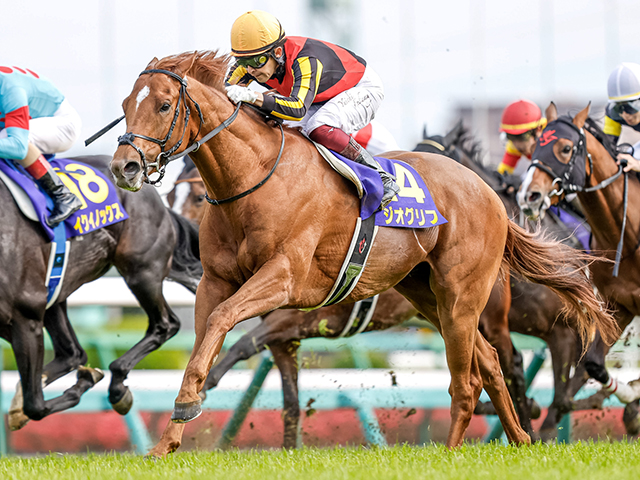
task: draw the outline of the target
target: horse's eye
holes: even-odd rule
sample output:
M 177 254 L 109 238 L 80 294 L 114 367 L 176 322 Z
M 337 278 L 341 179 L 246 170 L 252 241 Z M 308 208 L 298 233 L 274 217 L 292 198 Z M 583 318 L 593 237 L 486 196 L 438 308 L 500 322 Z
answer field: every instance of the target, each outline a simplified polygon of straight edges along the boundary
M 203 193 L 202 195 L 198 195 L 196 198 L 197 202 L 199 203 L 203 201 L 204 201 L 205 197 L 205 196 Z
M 169 111 L 171 107 L 172 106 L 168 103 L 165 103 L 161 106 L 160 111 L 160 112 L 165 113 Z
M 571 147 L 568 145 L 567 145 L 563 147 L 562 152 L 563 153 L 567 154 L 571 152 Z

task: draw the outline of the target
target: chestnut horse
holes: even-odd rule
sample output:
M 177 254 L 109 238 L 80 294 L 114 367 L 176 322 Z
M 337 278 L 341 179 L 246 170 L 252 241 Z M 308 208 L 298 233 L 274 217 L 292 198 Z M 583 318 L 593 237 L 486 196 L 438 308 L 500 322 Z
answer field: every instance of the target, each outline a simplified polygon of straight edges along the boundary
M 127 128 L 112 159 L 111 169 L 118 186 L 136 192 L 150 175 L 178 156 L 189 152 L 218 208 L 206 210 L 200 231 L 200 250 L 204 274 L 196 295 L 196 339 L 171 420 L 150 455 L 163 456 L 179 448 L 184 425 L 201 414 L 200 390 L 229 330 L 239 322 L 281 308 L 315 308 L 321 304 L 337 278 L 360 211 L 360 202 L 349 183 L 329 166 L 311 142 L 294 129 L 276 128 L 253 110 L 234 106 L 226 96 L 224 81 L 230 58 L 211 52 L 193 52 L 152 60 L 136 81 L 131 94 L 123 102 Z M 344 302 L 349 303 L 365 299 L 393 287 L 410 300 L 415 307 L 438 328 L 444 339 L 451 378 L 451 425 L 447 440 L 448 447 L 460 446 L 483 385 L 492 400 L 510 442 L 529 443 L 530 439 L 520 426 L 500 371 L 496 352 L 478 332 L 478 320 L 501 268 L 510 268 L 530 280 L 547 285 L 559 293 L 577 319 L 584 338 L 597 327 L 605 340 L 615 338 L 617 327 L 591 288 L 582 263 L 586 256 L 557 243 L 541 241 L 509 220 L 499 197 L 476 174 L 444 156 L 395 151 L 388 157 L 409 163 L 424 178 L 448 223 L 428 230 L 380 228 L 362 276 Z
M 618 275 L 613 277 L 613 264 L 598 262 L 591 267 L 594 284 L 615 310 L 614 316 L 622 332 L 634 317 L 640 314 L 640 304 L 637 299 L 640 286 L 640 256 L 638 234 L 640 227 L 640 182 L 635 175 L 622 179 L 621 167 L 617 164 L 611 147 L 607 148 L 605 138 L 598 126 L 588 117 L 589 105 L 572 119 L 558 116 L 556 107 L 552 102 L 545 112 L 549 123 L 543 133 L 551 141 L 552 136 L 557 138 L 551 149 L 541 150 L 538 145 L 534 157 L 536 161 L 529 171 L 518 197 L 521 208 L 526 215 L 532 218 L 543 216 L 547 207 L 556 204 L 563 199 L 567 191 L 576 191 L 592 230 L 591 248 L 611 259 L 616 258 L 616 251 L 622 237 L 622 247 Z M 609 347 L 597 338 L 585 356 L 586 367 L 590 375 L 600 381 L 608 377 L 604 365 L 604 359 Z M 628 430 L 637 415 L 638 404 L 634 402 L 628 405 L 624 415 Z M 565 135 L 558 133 L 558 122 L 575 126 L 575 132 Z M 624 208 L 625 182 L 628 189 L 628 203 L 630 207 L 626 213 L 626 227 L 621 238 L 621 232 L 625 221 Z
M 489 300 L 479 319 L 479 330 L 497 351 L 505 380 L 522 426 L 528 434 L 537 437 L 531 425 L 531 419 L 539 417 L 540 409 L 534 401 L 526 397 L 526 388 L 521 354 L 513 347 L 509 330 L 543 339 L 550 349 L 554 375 L 554 398 L 540 432 L 542 438 L 546 440 L 556 435 L 558 423 L 563 415 L 572 409 L 571 399 L 574 395 L 568 389 L 571 368 L 576 364 L 581 347 L 571 326 L 572 318 L 561 322 L 563 305 L 559 298 L 544 286 L 526 283 L 512 276 L 511 282 L 497 281 Z M 238 361 L 245 360 L 268 347 L 281 374 L 283 392 L 284 448 L 296 447 L 299 418 L 297 353 L 300 340 L 317 337 L 334 338 L 343 332 L 351 315 L 352 305 L 340 304 L 307 313 L 295 310 L 279 310 L 264 317 L 263 323 L 253 329 L 232 346 L 223 359 L 210 371 L 200 396 L 204 398 L 206 391 L 217 386 L 220 380 Z M 446 136 L 425 137 L 413 151 L 442 153 L 473 170 L 498 193 L 510 215 L 516 216 L 519 211 L 515 196 L 516 188 L 506 179 L 482 165 L 479 146 L 459 122 Z M 208 204 L 205 199 L 206 188 L 192 160 L 186 159 L 184 167 L 167 199 L 173 211 L 200 224 Z M 364 331 L 382 330 L 393 327 L 415 316 L 417 312 L 411 304 L 393 289 L 380 295 L 374 315 Z M 548 218 L 541 226 L 557 238 L 574 239 L 567 227 Z M 492 403 L 478 403 L 475 414 L 496 414 Z

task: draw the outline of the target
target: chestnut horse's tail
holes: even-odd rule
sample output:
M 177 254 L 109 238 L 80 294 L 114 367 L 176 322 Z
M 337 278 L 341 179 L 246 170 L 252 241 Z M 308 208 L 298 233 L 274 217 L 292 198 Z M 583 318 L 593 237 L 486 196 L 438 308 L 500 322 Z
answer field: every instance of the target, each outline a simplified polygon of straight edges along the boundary
M 513 271 L 523 276 L 526 280 L 546 286 L 558 294 L 565 306 L 563 313 L 567 316 L 571 316 L 577 323 L 576 327 L 586 349 L 593 339 L 594 327 L 598 329 L 604 341 L 610 346 L 619 338 L 619 329 L 616 322 L 604 303 L 595 292 L 588 276 L 588 265 L 597 260 L 609 261 L 576 250 L 559 242 L 542 239 L 538 235 L 527 232 L 512 221 L 509 221 L 507 238 L 505 246 L 504 260 Z

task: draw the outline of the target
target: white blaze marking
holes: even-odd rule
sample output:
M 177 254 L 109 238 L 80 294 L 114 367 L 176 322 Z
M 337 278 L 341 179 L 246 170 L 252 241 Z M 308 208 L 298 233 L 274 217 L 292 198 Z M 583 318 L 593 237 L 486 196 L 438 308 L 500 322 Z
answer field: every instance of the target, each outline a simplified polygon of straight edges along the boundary
M 185 183 L 181 183 L 175 186 L 175 196 L 174 203 L 172 209 L 175 213 L 182 215 L 183 213 L 183 208 L 191 190 L 191 184 L 186 182 Z
M 518 193 L 518 203 L 521 207 L 527 205 L 526 198 L 526 193 L 532 181 L 535 168 L 529 168 L 526 174 L 526 176 L 523 182 Z
M 140 91 L 137 96 L 136 99 L 137 102 L 136 107 L 136 112 L 141 102 L 149 95 L 150 91 L 150 90 L 148 86 L 144 86 Z

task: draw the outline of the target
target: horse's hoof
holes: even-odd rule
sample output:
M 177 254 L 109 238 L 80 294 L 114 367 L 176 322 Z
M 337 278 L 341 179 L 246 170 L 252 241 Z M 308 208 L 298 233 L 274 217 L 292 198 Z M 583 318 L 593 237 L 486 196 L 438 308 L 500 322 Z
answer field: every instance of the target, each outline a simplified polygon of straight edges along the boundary
M 544 443 L 553 443 L 557 437 L 557 429 L 555 428 L 544 428 L 546 429 L 541 429 L 539 432 L 539 440 L 543 442 Z
M 623 415 L 623 420 L 627 434 L 631 436 L 639 435 L 640 431 L 640 415 L 638 412 L 637 405 L 634 403 L 630 403 L 625 407 Z
M 79 366 L 77 370 L 77 377 L 80 381 L 80 379 L 90 380 L 94 385 L 101 381 L 104 377 L 103 371 L 97 368 L 86 367 L 84 366 Z
M 203 413 L 201 408 L 202 402 L 199 398 L 198 400 L 191 402 L 184 403 L 180 403 L 176 402 L 172 415 L 171 420 L 175 423 L 186 423 L 191 421 L 198 417 Z
M 24 413 L 21 408 L 20 410 L 15 410 L 9 411 L 7 417 L 9 429 L 12 431 L 16 431 L 24 427 L 30 420 Z
M 125 386 L 125 393 L 121 399 L 115 403 L 112 403 L 112 407 L 117 413 L 121 415 L 125 415 L 131 410 L 133 403 L 133 396 L 129 388 Z
M 530 418 L 534 420 L 539 418 L 541 415 L 541 408 L 539 404 L 534 400 L 532 398 L 531 402 L 530 411 Z

